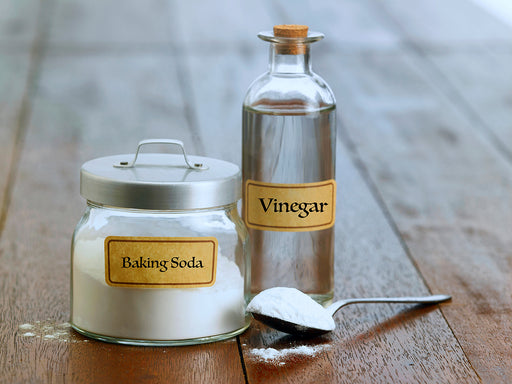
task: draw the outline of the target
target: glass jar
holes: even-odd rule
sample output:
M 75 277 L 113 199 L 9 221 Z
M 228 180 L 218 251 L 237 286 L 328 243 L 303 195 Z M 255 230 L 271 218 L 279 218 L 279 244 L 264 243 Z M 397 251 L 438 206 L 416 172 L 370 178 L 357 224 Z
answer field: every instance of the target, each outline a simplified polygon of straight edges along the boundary
M 93 338 L 114 343 L 148 345 L 183 345 L 216 341 L 234 336 L 244 331 L 251 321 L 245 310 L 248 301 L 250 270 L 247 249 L 247 232 L 238 214 L 236 204 L 240 197 L 240 171 L 236 165 L 215 159 L 186 155 L 181 142 L 174 140 L 147 140 L 140 143 L 135 155 L 123 155 L 98 158 L 85 163 L 81 170 L 81 194 L 87 201 L 87 207 L 74 233 L 72 245 L 71 302 L 71 325 L 76 331 Z M 164 143 L 181 145 L 184 155 L 160 154 L 138 154 L 141 146 L 150 143 Z
M 310 55 L 310 44 L 323 39 L 323 34 L 316 32 L 308 32 L 308 26 L 284 25 L 274 27 L 274 31 L 261 32 L 258 37 L 270 43 L 270 50 L 268 71 L 256 79 L 249 87 L 243 105 L 242 141 L 243 217 L 249 231 L 252 263 L 251 270 L 253 295 L 265 289 L 277 286 L 294 287 L 308 294 L 323 305 L 332 301 L 334 286 L 334 231 L 336 196 L 335 167 L 336 145 L 336 100 L 327 83 L 312 71 Z

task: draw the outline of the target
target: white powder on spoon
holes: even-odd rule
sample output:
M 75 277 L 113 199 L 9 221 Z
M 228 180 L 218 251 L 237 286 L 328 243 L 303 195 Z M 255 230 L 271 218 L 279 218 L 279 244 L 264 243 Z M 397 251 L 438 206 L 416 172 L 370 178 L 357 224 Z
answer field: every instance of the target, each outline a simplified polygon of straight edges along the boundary
M 335 324 L 333 319 L 326 309 L 307 295 L 294 288 L 282 287 L 275 287 L 263 291 L 254 297 L 247 307 L 247 311 L 279 319 L 307 327 L 330 331 L 335 330 Z

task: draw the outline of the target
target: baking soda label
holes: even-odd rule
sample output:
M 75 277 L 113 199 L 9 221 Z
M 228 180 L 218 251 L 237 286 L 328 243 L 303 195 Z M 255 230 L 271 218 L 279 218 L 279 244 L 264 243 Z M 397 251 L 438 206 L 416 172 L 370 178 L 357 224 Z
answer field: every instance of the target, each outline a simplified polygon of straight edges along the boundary
M 108 285 L 119 287 L 164 288 L 181 288 L 204 287 L 212 286 L 215 282 L 218 247 L 217 239 L 213 237 L 136 237 L 110 236 L 105 239 L 104 245 L 105 249 L 105 280 Z
M 336 187 L 336 182 L 332 179 L 321 182 L 300 184 L 287 184 L 265 183 L 248 179 L 245 185 L 244 216 L 246 225 L 251 228 L 262 230 L 295 232 L 320 230 L 332 227 L 335 221 Z

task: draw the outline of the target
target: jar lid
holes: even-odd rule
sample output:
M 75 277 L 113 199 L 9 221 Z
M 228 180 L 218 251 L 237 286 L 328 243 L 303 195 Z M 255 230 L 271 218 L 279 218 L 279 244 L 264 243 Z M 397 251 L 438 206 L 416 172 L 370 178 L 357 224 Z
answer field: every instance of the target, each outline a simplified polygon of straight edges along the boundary
M 139 143 L 135 154 L 116 155 L 94 159 L 83 164 L 80 174 L 80 193 L 86 199 L 97 204 L 126 208 L 161 210 L 181 210 L 210 208 L 234 203 L 240 199 L 241 176 L 239 167 L 233 163 L 211 158 L 196 156 L 187 156 L 182 143 L 177 140 L 155 139 L 153 140 L 144 140 Z M 146 144 L 173 144 L 181 147 L 183 155 L 157 153 L 139 154 L 140 147 Z

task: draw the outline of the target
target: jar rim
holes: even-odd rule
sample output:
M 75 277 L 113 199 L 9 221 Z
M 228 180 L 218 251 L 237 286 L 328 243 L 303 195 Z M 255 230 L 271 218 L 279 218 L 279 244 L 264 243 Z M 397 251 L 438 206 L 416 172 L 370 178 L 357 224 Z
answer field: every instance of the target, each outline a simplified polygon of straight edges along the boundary
M 158 209 L 134 208 L 107 205 L 99 203 L 89 200 L 87 200 L 87 205 L 92 208 L 105 209 L 117 211 L 140 213 L 148 214 L 170 214 L 174 213 L 179 214 L 191 213 L 193 211 L 204 212 L 209 211 L 224 210 L 238 206 L 237 205 L 237 201 L 223 205 L 216 206 L 203 208 L 191 209 L 164 209 L 166 210 Z

